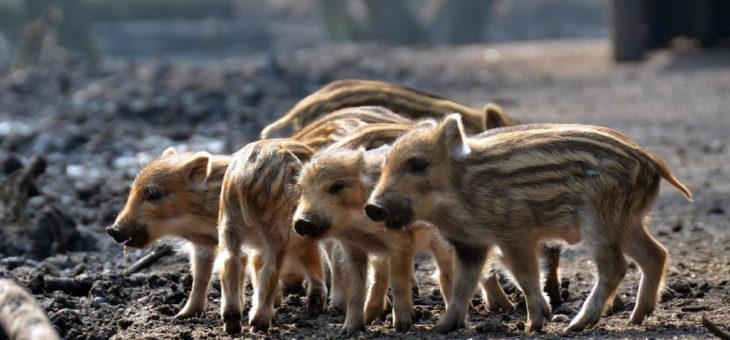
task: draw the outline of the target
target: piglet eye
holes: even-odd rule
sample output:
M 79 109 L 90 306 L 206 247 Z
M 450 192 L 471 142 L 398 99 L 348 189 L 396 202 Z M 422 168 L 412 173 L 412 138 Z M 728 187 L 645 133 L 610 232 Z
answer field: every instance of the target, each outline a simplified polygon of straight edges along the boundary
M 429 164 L 429 162 L 423 159 L 419 159 L 415 158 L 410 160 L 409 160 L 407 164 L 407 168 L 409 172 L 417 174 L 421 174 L 425 173 L 428 168 Z
M 328 190 L 328 193 L 332 195 L 335 195 L 341 192 L 345 187 L 345 183 L 341 181 L 336 181 L 336 182 L 332 184 Z
M 145 200 L 151 202 L 156 202 L 163 198 L 163 194 L 160 188 L 154 187 L 147 187 L 145 190 Z

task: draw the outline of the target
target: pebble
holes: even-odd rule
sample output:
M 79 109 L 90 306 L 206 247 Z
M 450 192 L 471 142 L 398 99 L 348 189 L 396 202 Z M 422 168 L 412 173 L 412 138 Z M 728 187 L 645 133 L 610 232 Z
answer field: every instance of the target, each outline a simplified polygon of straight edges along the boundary
M 570 321 L 570 317 L 568 315 L 562 314 L 557 314 L 553 316 L 552 321 L 553 322 L 563 323 L 567 323 Z

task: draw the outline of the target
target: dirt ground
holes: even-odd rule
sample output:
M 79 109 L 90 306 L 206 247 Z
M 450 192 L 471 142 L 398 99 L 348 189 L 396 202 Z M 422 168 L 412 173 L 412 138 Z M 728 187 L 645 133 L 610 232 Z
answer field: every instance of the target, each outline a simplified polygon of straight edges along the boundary
M 147 251 L 133 251 L 126 255 L 103 231 L 124 203 L 129 184 L 140 167 L 168 147 L 231 153 L 255 138 L 262 126 L 287 110 L 294 102 L 333 79 L 360 78 L 394 81 L 474 105 L 495 101 L 520 122 L 588 123 L 619 129 L 665 160 L 677 176 L 692 189 L 696 201 L 689 203 L 666 182 L 656 203 L 651 230 L 671 253 L 666 288 L 655 312 L 642 326 L 626 326 L 641 275 L 632 264 L 619 292 L 621 303 L 593 329 L 572 336 L 578 338 L 709 338 L 699 319 L 704 313 L 724 328 L 730 326 L 730 237 L 727 218 L 730 211 L 730 145 L 730 50 L 699 53 L 690 50 L 657 53 L 644 63 L 617 66 L 610 61 L 608 42 L 591 40 L 467 46 L 456 48 L 400 48 L 366 44 L 323 47 L 207 65 L 161 62 L 121 62 L 98 67 L 76 62 L 0 77 L 0 153 L 3 170 L 13 165 L 12 156 L 27 163 L 32 155 L 43 155 L 49 164 L 37 181 L 41 194 L 31 199 L 24 211 L 24 221 L 0 225 L 0 277 L 12 277 L 31 289 L 62 336 L 71 339 L 189 339 L 225 337 L 218 313 L 220 293 L 217 281 L 210 289 L 206 314 L 183 322 L 171 318 L 184 304 L 192 282 L 184 254 L 172 256 L 140 273 L 125 278 L 122 270 Z M 469 313 L 471 327 L 443 336 L 428 332 L 444 309 L 431 275 L 434 267 L 428 258 L 419 258 L 416 267 L 421 286 L 415 305 L 418 321 L 407 335 L 393 332 L 390 316 L 371 326 L 357 338 L 390 338 L 559 337 L 592 288 L 594 267 L 579 246 L 563 251 L 561 266 L 565 303 L 554 313 L 568 315 L 548 324 L 543 333 L 524 333 L 525 308 L 510 313 L 488 312 L 481 305 Z M 273 329 L 267 334 L 241 334 L 237 337 L 323 338 L 336 336 L 344 318 L 329 311 L 310 321 L 304 317 L 304 297 L 287 296 L 276 315 Z M 47 217 L 59 215 L 71 220 L 61 228 L 72 235 L 61 254 L 51 254 Z M 54 285 L 54 278 L 73 278 L 71 286 Z M 515 302 L 519 297 L 511 283 L 504 284 Z

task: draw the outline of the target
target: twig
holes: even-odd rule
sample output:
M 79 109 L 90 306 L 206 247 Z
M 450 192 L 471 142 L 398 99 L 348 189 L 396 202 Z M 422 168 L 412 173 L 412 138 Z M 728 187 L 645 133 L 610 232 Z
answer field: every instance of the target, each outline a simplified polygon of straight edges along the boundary
M 125 270 L 124 274 L 127 276 L 138 272 L 150 266 L 162 258 L 169 255 L 173 253 L 173 248 L 169 245 L 165 244 L 156 248 L 151 252 L 140 259 Z
M 707 328 L 709 332 L 723 340 L 730 340 L 730 333 L 722 329 L 715 324 L 706 317 L 706 315 L 703 315 L 701 319 L 703 326 Z
M 10 340 L 23 339 L 59 339 L 59 335 L 51 324 L 49 320 L 33 296 L 26 290 L 13 281 L 8 279 L 0 280 L 0 325 Z

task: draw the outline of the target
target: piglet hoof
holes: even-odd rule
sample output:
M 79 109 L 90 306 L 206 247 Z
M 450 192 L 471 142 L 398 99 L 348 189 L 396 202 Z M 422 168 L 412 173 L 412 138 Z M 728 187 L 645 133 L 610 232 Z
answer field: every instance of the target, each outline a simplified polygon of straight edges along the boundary
M 203 314 L 203 310 L 197 310 L 190 308 L 183 308 L 180 312 L 175 315 L 174 318 L 179 320 L 186 319 L 191 317 L 198 316 Z
M 565 335 L 572 332 L 578 332 L 582 331 L 587 328 L 593 327 L 600 319 L 600 314 L 593 316 L 584 316 L 579 319 L 574 319 L 564 331 Z
M 313 295 L 308 296 L 307 303 L 307 311 L 310 318 L 315 318 L 320 315 L 324 308 L 324 296 L 316 294 L 311 294 Z
M 365 323 L 366 325 L 370 325 L 374 320 L 382 316 L 382 315 L 385 310 L 381 307 L 374 307 L 366 308 L 365 313 Z
M 486 305 L 488 310 L 493 311 L 497 311 L 510 312 L 515 310 L 515 305 L 505 296 L 498 298 L 493 297 L 487 300 Z
M 537 315 L 529 320 L 526 326 L 526 331 L 537 332 L 541 332 L 543 327 L 544 323 L 552 319 L 552 313 L 549 307 L 547 305 L 542 308 L 541 313 L 536 313 Z
M 438 333 L 445 334 L 458 329 L 464 326 L 464 320 L 457 320 L 456 318 L 450 317 L 446 315 L 439 320 L 434 327 L 433 331 Z
M 342 338 L 349 338 L 353 336 L 356 333 L 360 331 L 365 331 L 365 326 L 363 325 L 349 325 L 345 324 L 341 329 L 339 333 L 339 337 Z
M 254 317 L 250 322 L 250 333 L 264 332 L 268 331 L 268 330 L 270 326 L 270 320 L 266 318 L 258 316 L 254 316 Z
M 222 317 L 224 324 L 224 331 L 229 334 L 239 333 L 242 331 L 241 320 L 241 312 L 225 312 Z
M 543 327 L 543 323 L 541 322 L 531 322 L 529 320 L 525 327 L 527 332 L 541 332 Z
M 638 309 L 633 312 L 629 321 L 629 324 L 634 325 L 641 325 L 646 318 L 647 317 L 653 312 L 653 310 L 649 310 L 643 311 Z
M 394 322 L 395 330 L 398 332 L 403 333 L 408 332 L 413 322 L 413 319 L 412 315 L 407 315 L 407 317 L 403 318 L 396 318 Z

